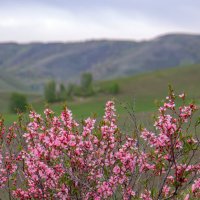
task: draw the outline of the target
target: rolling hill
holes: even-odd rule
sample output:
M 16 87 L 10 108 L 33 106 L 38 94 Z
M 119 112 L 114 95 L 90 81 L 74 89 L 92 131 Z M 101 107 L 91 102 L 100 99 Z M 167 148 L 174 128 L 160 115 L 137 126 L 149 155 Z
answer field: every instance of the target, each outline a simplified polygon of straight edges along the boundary
M 106 40 L 63 43 L 32 43 L 28 44 L 6 43 L 0 43 L 0 70 L 5 73 L 20 80 L 24 85 L 28 85 L 30 89 L 34 91 L 38 91 L 42 88 L 45 81 L 49 79 L 55 79 L 64 82 L 75 81 L 79 79 L 81 73 L 88 71 L 93 72 L 94 78 L 98 80 L 130 75 L 148 71 L 178 66 L 183 66 L 189 64 L 200 63 L 200 35 L 174 34 L 160 36 L 152 40 L 138 42 L 134 41 L 118 41 Z
M 15 77 L 11 74 L 7 73 L 2 70 L 1 69 L 0 78 L 0 92 L 4 92 L 17 91 L 24 91 L 22 92 L 28 91 L 28 87 L 18 78 Z
M 87 117 L 96 115 L 98 117 L 103 115 L 105 103 L 109 100 L 114 99 L 117 104 L 117 113 L 120 114 L 121 121 L 119 122 L 124 123 L 126 120 L 130 122 L 127 112 L 120 104 L 121 103 L 126 105 L 127 104 L 132 106 L 136 112 L 137 118 L 147 125 L 149 124 L 149 121 L 153 112 L 156 111 L 156 107 L 155 100 L 161 100 L 165 98 L 168 93 L 168 84 L 172 84 L 177 95 L 185 91 L 189 99 L 194 99 L 199 106 L 200 104 L 199 80 L 200 74 L 200 64 L 196 65 L 191 65 L 183 67 L 178 67 L 171 69 L 165 69 L 147 73 L 139 74 L 135 76 L 131 76 L 127 77 L 104 81 L 97 82 L 96 84 L 102 86 L 111 84 L 116 81 L 120 87 L 120 92 L 118 95 L 100 94 L 88 98 L 72 101 L 67 102 L 67 106 L 71 109 L 76 119 L 83 119 Z M 10 124 L 17 119 L 17 115 L 9 113 L 9 109 L 10 93 L 2 92 L 0 95 L 0 113 L 2 113 L 5 119 L 5 124 Z M 28 93 L 27 95 L 29 103 L 33 105 L 33 107 L 37 112 L 42 113 L 46 105 L 42 96 Z M 58 115 L 62 109 L 64 103 L 60 102 L 49 105 Z

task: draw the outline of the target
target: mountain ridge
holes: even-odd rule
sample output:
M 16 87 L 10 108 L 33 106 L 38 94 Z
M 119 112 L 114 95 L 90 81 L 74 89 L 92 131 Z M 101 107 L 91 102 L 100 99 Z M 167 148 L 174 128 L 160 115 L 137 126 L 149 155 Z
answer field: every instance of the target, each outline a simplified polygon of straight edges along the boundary
M 0 43 L 0 70 L 20 80 L 32 89 L 37 91 L 41 89 L 46 81 L 50 79 L 54 79 L 61 82 L 77 81 L 82 73 L 86 72 L 91 72 L 97 80 L 113 78 L 115 77 L 131 75 L 143 72 L 183 65 L 200 63 L 200 35 L 184 34 L 165 34 L 151 40 L 136 41 L 127 40 L 95 40 L 76 42 L 60 42 L 42 43 L 38 42 L 22 44 L 12 42 L 4 43 Z

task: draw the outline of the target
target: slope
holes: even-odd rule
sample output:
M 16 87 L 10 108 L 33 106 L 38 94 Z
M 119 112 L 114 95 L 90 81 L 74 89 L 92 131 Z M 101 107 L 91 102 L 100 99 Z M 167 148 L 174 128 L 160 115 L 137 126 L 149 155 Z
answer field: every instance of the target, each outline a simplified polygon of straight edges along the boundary
M 106 81 L 102 81 L 97 83 L 97 85 L 105 86 L 113 83 L 118 83 L 120 87 L 120 93 L 117 95 L 100 94 L 96 96 L 88 98 L 82 99 L 79 101 L 71 102 L 67 102 L 68 107 L 71 109 L 77 118 L 83 118 L 93 114 L 102 115 L 103 113 L 105 102 L 111 99 L 115 99 L 117 103 L 119 112 L 122 114 L 127 112 L 119 105 L 122 104 L 127 103 L 132 106 L 136 112 L 145 112 L 154 111 L 156 108 L 156 100 L 161 101 L 167 96 L 168 92 L 168 85 L 171 84 L 175 90 L 177 94 L 184 92 L 186 93 L 189 99 L 194 99 L 199 105 L 200 101 L 200 92 L 199 88 L 200 82 L 200 64 L 196 65 L 191 65 L 183 67 L 178 68 L 161 70 L 153 72 L 141 74 L 136 76 L 133 76 Z M 57 113 L 61 110 L 63 103 L 56 104 L 52 104 L 51 106 Z M 42 112 L 45 103 L 39 104 L 38 103 L 33 106 L 40 112 Z
M 165 35 L 152 40 L 136 42 L 134 41 L 116 41 L 108 40 L 62 43 L 38 43 L 24 44 L 8 43 L 0 44 L 0 69 L 12 75 L 21 79 L 28 86 L 41 90 L 44 83 L 49 79 L 55 79 L 62 82 L 77 81 L 81 74 L 86 71 L 89 71 L 93 73 L 95 80 L 107 79 L 116 77 L 134 75 L 138 73 L 177 66 L 181 66 L 196 63 L 200 63 L 200 35 L 174 34 L 169 35 Z
M 185 91 L 189 99 L 194 99 L 200 106 L 200 92 L 199 88 L 200 82 L 200 64 L 196 65 L 190 65 L 183 67 L 179 67 L 171 69 L 159 70 L 154 72 L 139 74 L 141 75 L 132 76 L 124 78 L 115 79 L 108 81 L 102 81 L 97 83 L 98 86 L 103 86 L 111 84 L 114 82 L 119 84 L 120 88 L 120 93 L 117 95 L 100 94 L 96 96 L 88 98 L 82 99 L 72 102 L 67 102 L 67 106 L 71 109 L 76 119 L 83 119 L 89 116 L 94 116 L 94 115 L 98 117 L 103 115 L 104 108 L 105 102 L 113 98 L 116 102 L 118 112 L 123 121 L 126 121 L 127 117 L 127 110 L 123 108 L 122 104 L 131 106 L 136 112 L 139 119 L 142 119 L 143 122 L 149 123 L 150 116 L 152 112 L 156 111 L 157 105 L 154 103 L 158 100 L 163 100 L 168 92 L 168 84 L 172 84 L 177 94 Z M 34 108 L 37 112 L 42 113 L 45 106 L 44 102 L 40 96 L 29 95 L 29 102 L 32 102 Z M 4 115 L 7 125 L 18 118 L 15 115 L 9 114 L 4 108 Z M 49 105 L 58 115 L 63 107 L 63 103 L 56 103 Z

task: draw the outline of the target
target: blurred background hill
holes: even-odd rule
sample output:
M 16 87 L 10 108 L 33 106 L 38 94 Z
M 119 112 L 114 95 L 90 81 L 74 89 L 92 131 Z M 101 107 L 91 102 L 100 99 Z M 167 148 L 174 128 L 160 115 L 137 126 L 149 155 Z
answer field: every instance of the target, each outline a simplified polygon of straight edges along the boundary
M 42 92 L 46 81 L 53 79 L 59 82 L 76 82 L 80 79 L 80 75 L 85 72 L 91 72 L 95 80 L 102 80 L 125 76 L 128 76 L 146 72 L 168 68 L 200 63 L 200 35 L 180 34 L 167 34 L 151 40 L 142 41 L 138 42 L 134 41 L 100 40 L 94 40 L 82 42 L 58 43 L 28 43 L 24 44 L 14 43 L 0 43 L 0 68 L 1 72 L 0 77 L 0 91 L 7 90 L 5 91 L 17 90 L 37 92 Z

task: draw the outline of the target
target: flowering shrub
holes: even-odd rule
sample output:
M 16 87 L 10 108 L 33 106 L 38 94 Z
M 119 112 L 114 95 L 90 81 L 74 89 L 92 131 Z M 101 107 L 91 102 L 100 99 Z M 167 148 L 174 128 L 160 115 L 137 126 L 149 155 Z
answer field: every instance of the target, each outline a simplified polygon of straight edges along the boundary
M 7 189 L 9 198 L 20 199 L 61 199 L 65 200 L 74 199 L 94 200 L 107 199 L 141 199 L 145 200 L 164 199 L 200 199 L 200 164 L 198 155 L 199 151 L 199 140 L 196 133 L 196 128 L 199 123 L 193 123 L 192 120 L 193 115 L 197 108 L 194 104 L 185 105 L 185 94 L 176 97 L 172 91 L 163 106 L 159 108 L 159 113 L 154 125 L 155 127 L 155 133 L 144 128 L 136 131 L 136 136 L 129 136 L 122 133 L 117 125 L 114 102 L 110 101 L 107 102 L 103 119 L 97 126 L 96 120 L 91 118 L 86 119 L 81 127 L 73 118 L 71 111 L 65 108 L 59 117 L 55 116 L 53 111 L 47 108 L 44 112 L 45 118 L 31 110 L 29 117 L 31 122 L 24 126 L 21 122 L 15 123 L 6 131 L 2 119 L 0 123 L 0 190 Z M 177 98 L 182 99 L 183 104 L 177 109 L 174 102 Z

